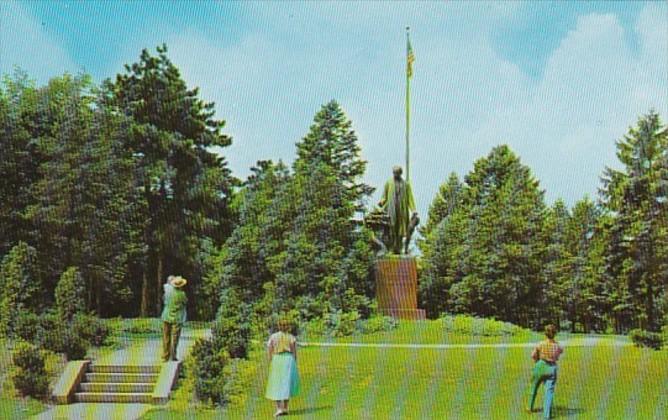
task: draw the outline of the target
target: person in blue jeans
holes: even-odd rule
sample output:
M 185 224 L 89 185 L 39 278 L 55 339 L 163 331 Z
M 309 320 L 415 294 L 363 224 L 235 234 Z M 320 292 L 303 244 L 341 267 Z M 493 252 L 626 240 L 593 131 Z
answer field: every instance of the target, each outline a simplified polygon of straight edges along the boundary
M 535 363 L 532 372 L 530 388 L 530 394 L 528 404 L 527 411 L 532 413 L 538 389 L 542 383 L 545 385 L 545 394 L 543 408 L 543 418 L 548 419 L 550 418 L 557 376 L 557 362 L 560 356 L 563 352 L 563 348 L 553 339 L 556 335 L 557 329 L 555 325 L 550 324 L 546 326 L 545 331 L 546 339 L 538 344 L 534 349 L 531 356 Z

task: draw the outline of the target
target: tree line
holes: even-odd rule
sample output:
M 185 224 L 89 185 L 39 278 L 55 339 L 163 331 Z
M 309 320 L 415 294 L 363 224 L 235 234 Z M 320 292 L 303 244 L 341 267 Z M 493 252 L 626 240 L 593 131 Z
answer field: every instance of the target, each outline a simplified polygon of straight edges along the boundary
M 472 170 L 462 180 L 454 173 L 442 184 L 430 208 L 428 221 L 421 231 L 423 238 L 419 244 L 423 254 L 420 300 L 432 317 L 445 312 L 463 313 L 498 318 L 534 328 L 551 321 L 574 331 L 624 332 L 636 328 L 658 331 L 668 320 L 668 132 L 657 114 L 652 111 L 641 118 L 616 145 L 619 168 L 604 168 L 598 199 L 582 198 L 570 210 L 561 199 L 549 206 L 545 203 L 543 191 L 531 172 L 507 146 L 496 147 L 486 156 L 476 161 Z
M 20 71 L 4 77 L 0 91 L 0 193 L 4 204 L 0 210 L 0 252 L 8 264 L 26 249 L 37 256 L 23 287 L 33 289 L 37 310 L 51 305 L 59 277 L 70 267 L 76 267 L 85 281 L 85 307 L 103 316 L 122 315 L 156 315 L 160 309 L 160 290 L 167 274 L 177 272 L 193 280 L 193 290 L 198 293 L 202 255 L 229 236 L 231 216 L 229 203 L 236 180 L 222 157 L 210 151 L 211 146 L 225 147 L 231 144 L 230 137 L 222 133 L 223 121 L 214 118 L 214 105 L 201 100 L 197 90 L 188 88 L 162 46 L 154 56 L 144 49 L 138 62 L 125 66 L 124 72 L 96 87 L 88 75 L 54 77 L 44 86 L 38 86 Z
M 119 74 L 96 85 L 87 74 L 55 77 L 40 87 L 19 71 L 3 78 L 0 91 L 0 210 L 0 252 L 4 285 L 0 291 L 0 324 L 10 329 L 11 312 L 23 309 L 39 312 L 54 306 L 58 283 L 77 276 L 84 309 L 102 316 L 154 316 L 160 311 L 162 286 L 168 273 L 188 277 L 192 318 L 210 319 L 233 310 L 254 320 L 246 330 L 240 317 L 231 328 L 248 332 L 281 311 L 302 319 L 319 318 L 330 324 L 374 313 L 373 248 L 372 232 L 355 221 L 375 189 L 362 181 L 366 166 L 352 124 L 336 100 L 322 106 L 305 136 L 297 142 L 294 164 L 260 160 L 245 180 L 234 178 L 223 155 L 233 139 L 223 133 L 224 121 L 214 118 L 214 104 L 200 99 L 198 90 L 188 87 L 162 45 L 155 55 L 146 50 Z M 441 186 L 431 206 L 418 245 L 421 250 L 419 300 L 431 318 L 450 312 L 492 317 L 534 327 L 549 321 L 574 330 L 623 331 L 635 327 L 658 330 L 668 312 L 666 289 L 668 274 L 668 134 L 657 113 L 649 112 L 616 144 L 621 169 L 605 168 L 598 200 L 585 197 L 569 209 L 561 199 L 548 207 L 538 181 L 508 146 L 497 146 L 462 179 L 453 173 Z

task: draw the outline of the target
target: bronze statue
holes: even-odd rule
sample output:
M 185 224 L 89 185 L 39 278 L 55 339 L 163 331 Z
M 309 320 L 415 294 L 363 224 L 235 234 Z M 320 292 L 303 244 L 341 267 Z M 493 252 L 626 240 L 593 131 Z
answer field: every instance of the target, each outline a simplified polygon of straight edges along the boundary
M 387 222 L 388 237 L 386 242 L 390 250 L 395 254 L 408 253 L 409 242 L 414 231 L 419 221 L 410 184 L 402 178 L 402 168 L 396 165 L 393 169 L 393 178 L 387 181 L 384 188 L 383 194 L 379 203 L 380 209 L 386 217 Z

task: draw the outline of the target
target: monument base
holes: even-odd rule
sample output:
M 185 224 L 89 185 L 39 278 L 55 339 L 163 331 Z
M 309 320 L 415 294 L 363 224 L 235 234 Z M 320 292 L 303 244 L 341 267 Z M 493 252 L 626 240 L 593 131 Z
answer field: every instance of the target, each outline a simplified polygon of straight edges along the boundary
M 376 292 L 379 313 L 399 319 L 414 320 L 425 320 L 425 310 L 417 308 L 417 263 L 414 257 L 395 256 L 382 258 L 376 261 L 375 266 Z

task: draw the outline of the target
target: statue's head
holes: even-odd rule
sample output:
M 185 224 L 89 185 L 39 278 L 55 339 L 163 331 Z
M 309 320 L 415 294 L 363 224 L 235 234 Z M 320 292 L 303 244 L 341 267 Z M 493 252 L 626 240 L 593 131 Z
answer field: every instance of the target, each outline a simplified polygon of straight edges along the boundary
M 402 171 L 403 173 L 401 166 L 396 165 L 396 166 L 393 167 L 393 175 L 396 180 L 401 179 Z

